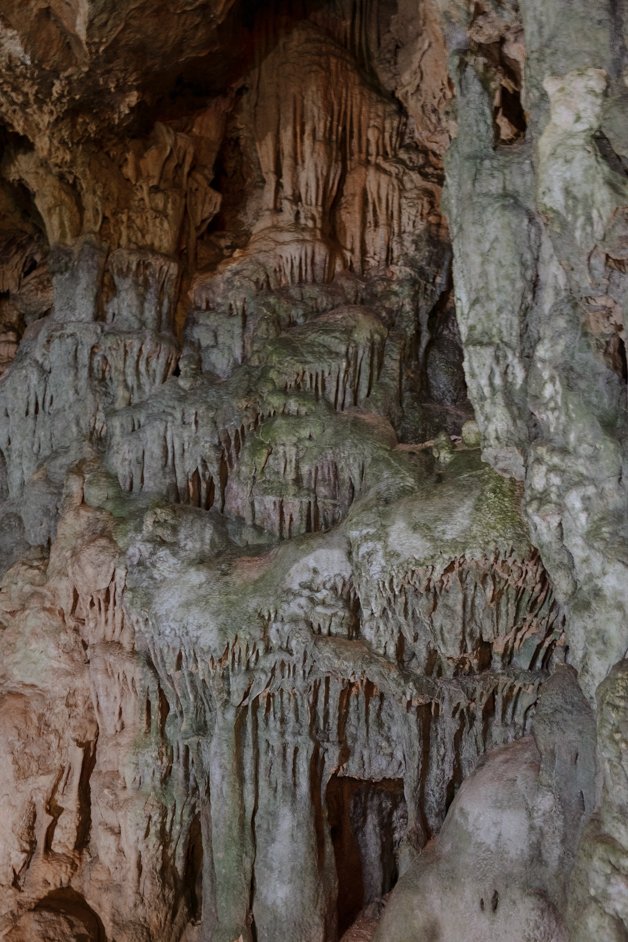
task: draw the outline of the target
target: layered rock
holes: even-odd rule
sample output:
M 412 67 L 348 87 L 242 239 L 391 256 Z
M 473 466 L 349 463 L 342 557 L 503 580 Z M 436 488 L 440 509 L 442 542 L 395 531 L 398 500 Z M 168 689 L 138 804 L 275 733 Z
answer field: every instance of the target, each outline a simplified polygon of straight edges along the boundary
M 47 898 L 43 888 L 72 886 L 84 912 L 95 911 L 108 938 L 179 937 L 185 922 L 200 923 L 199 938 L 249 938 L 252 924 L 259 938 L 275 938 L 277 932 L 322 940 L 334 934 L 337 921 L 357 914 L 342 901 L 349 860 L 346 846 L 334 847 L 333 815 L 366 815 L 368 824 L 344 835 L 355 843 L 364 886 L 353 907 L 382 896 L 396 876 L 403 845 L 419 846 L 438 829 L 454 790 L 487 747 L 519 736 L 528 726 L 538 687 L 564 645 L 563 624 L 542 570 L 518 523 L 516 492 L 480 465 L 472 453 L 460 452 L 439 485 L 441 500 L 429 504 L 430 474 L 406 468 L 399 483 L 406 496 L 383 510 L 377 490 L 356 504 L 342 527 L 270 547 L 259 546 L 264 535 L 215 512 L 169 504 L 147 504 L 125 494 L 97 467 L 72 477 L 51 556 L 7 575 L 4 626 L 6 690 L 29 687 L 3 713 L 22 733 L 6 733 L 5 792 L 37 771 L 38 789 L 16 790 L 20 797 L 4 845 L 4 883 L 12 888 L 4 916 L 26 912 L 9 937 L 21 938 Z M 443 618 L 461 625 L 457 641 L 443 632 Z M 34 756 L 28 734 L 35 724 L 41 731 Z M 456 495 L 463 480 L 468 500 L 456 508 Z M 498 502 L 500 513 L 487 521 L 485 508 Z M 398 823 L 391 844 L 391 814 Z
M 440 2 L 292 3 L 123 4 L 108 12 L 91 2 L 79 6 L 31 4 L 28 24 L 9 3 L 0 12 L 3 151 L 0 166 L 0 569 L 0 705 L 0 935 L 9 940 L 329 942 L 340 937 L 390 939 L 623 939 L 626 916 L 622 759 L 625 694 L 622 670 L 626 577 L 620 542 L 625 352 L 621 318 L 625 187 L 619 106 L 621 49 L 612 37 L 613 13 L 577 6 L 571 53 L 566 57 L 561 4 Z

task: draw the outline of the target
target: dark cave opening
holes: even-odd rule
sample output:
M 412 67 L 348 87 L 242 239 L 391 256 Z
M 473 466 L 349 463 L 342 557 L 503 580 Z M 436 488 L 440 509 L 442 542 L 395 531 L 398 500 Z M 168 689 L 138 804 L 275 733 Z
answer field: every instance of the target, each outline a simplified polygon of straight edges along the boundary
M 488 26 L 490 19 L 480 5 L 476 4 L 474 19 L 471 25 L 471 48 L 474 55 L 481 64 L 481 70 L 493 96 L 494 145 L 511 145 L 525 140 L 527 129 L 527 120 L 522 100 L 523 82 L 523 60 L 514 56 L 512 40 L 516 37 L 516 31 L 505 29 L 500 36 L 496 35 L 495 22 L 492 29 Z
M 201 921 L 202 909 L 203 844 L 200 817 L 197 813 L 192 820 L 189 831 L 183 879 L 183 883 L 190 921 L 197 924 Z
M 607 342 L 605 352 L 605 359 L 610 367 L 620 378 L 624 384 L 628 383 L 628 359 L 626 353 L 626 345 L 622 337 L 617 333 Z
M 337 905 L 338 932 L 340 937 L 350 927 L 362 909 L 381 898 L 392 889 L 398 879 L 398 848 L 407 818 L 402 779 L 363 780 L 333 775 L 327 787 L 326 798 L 327 814 L 334 854 L 338 884 Z
M 495 120 L 497 131 L 498 142 L 502 144 L 509 144 L 521 141 L 525 138 L 527 126 L 525 114 L 521 100 L 521 90 L 515 87 L 510 88 L 505 83 L 500 86 L 499 103 L 496 108 Z
M 82 895 L 70 887 L 53 890 L 37 903 L 35 910 L 59 915 L 63 919 L 69 920 L 74 930 L 73 938 L 87 942 L 106 942 L 106 935 L 102 921 L 95 911 L 91 908 Z M 60 927 L 65 926 L 66 922 L 60 922 Z

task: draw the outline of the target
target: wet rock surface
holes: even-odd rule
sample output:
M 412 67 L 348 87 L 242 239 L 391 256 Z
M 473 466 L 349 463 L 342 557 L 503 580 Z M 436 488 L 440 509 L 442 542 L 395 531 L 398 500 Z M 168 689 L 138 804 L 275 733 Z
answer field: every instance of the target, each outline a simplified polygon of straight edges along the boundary
M 625 938 L 628 921 L 625 755 L 628 576 L 625 555 L 625 143 L 621 120 L 623 51 L 617 5 L 443 0 L 233 3 L 27 3 L 0 2 L 0 937 L 15 942 L 284 942 L 452 940 L 554 942 Z

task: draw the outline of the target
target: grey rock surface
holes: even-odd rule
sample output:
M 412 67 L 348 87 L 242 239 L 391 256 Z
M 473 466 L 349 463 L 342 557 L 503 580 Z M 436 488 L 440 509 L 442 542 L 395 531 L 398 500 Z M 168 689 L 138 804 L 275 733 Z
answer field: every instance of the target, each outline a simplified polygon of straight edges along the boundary
M 625 42 L 620 4 L 559 0 L 378 0 L 272 4 L 262 10 L 239 2 L 82 4 L 0 1 L 0 938 L 15 942 L 363 942 L 621 942 L 628 934 L 627 720 L 628 562 L 626 555 L 626 225 Z

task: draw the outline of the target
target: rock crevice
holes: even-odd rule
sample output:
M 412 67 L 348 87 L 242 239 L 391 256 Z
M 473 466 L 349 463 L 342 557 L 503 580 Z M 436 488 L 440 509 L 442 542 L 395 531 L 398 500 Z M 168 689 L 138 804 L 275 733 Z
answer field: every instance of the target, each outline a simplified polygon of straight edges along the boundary
M 625 342 L 626 141 L 621 119 L 623 45 L 617 4 L 529 0 L 368 0 L 174 3 L 45 3 L 0 1 L 0 796 L 0 937 L 11 942 L 250 942 L 425 939 L 520 942 L 621 941 L 628 925 L 624 771 L 627 578 L 625 554 L 626 363 Z

